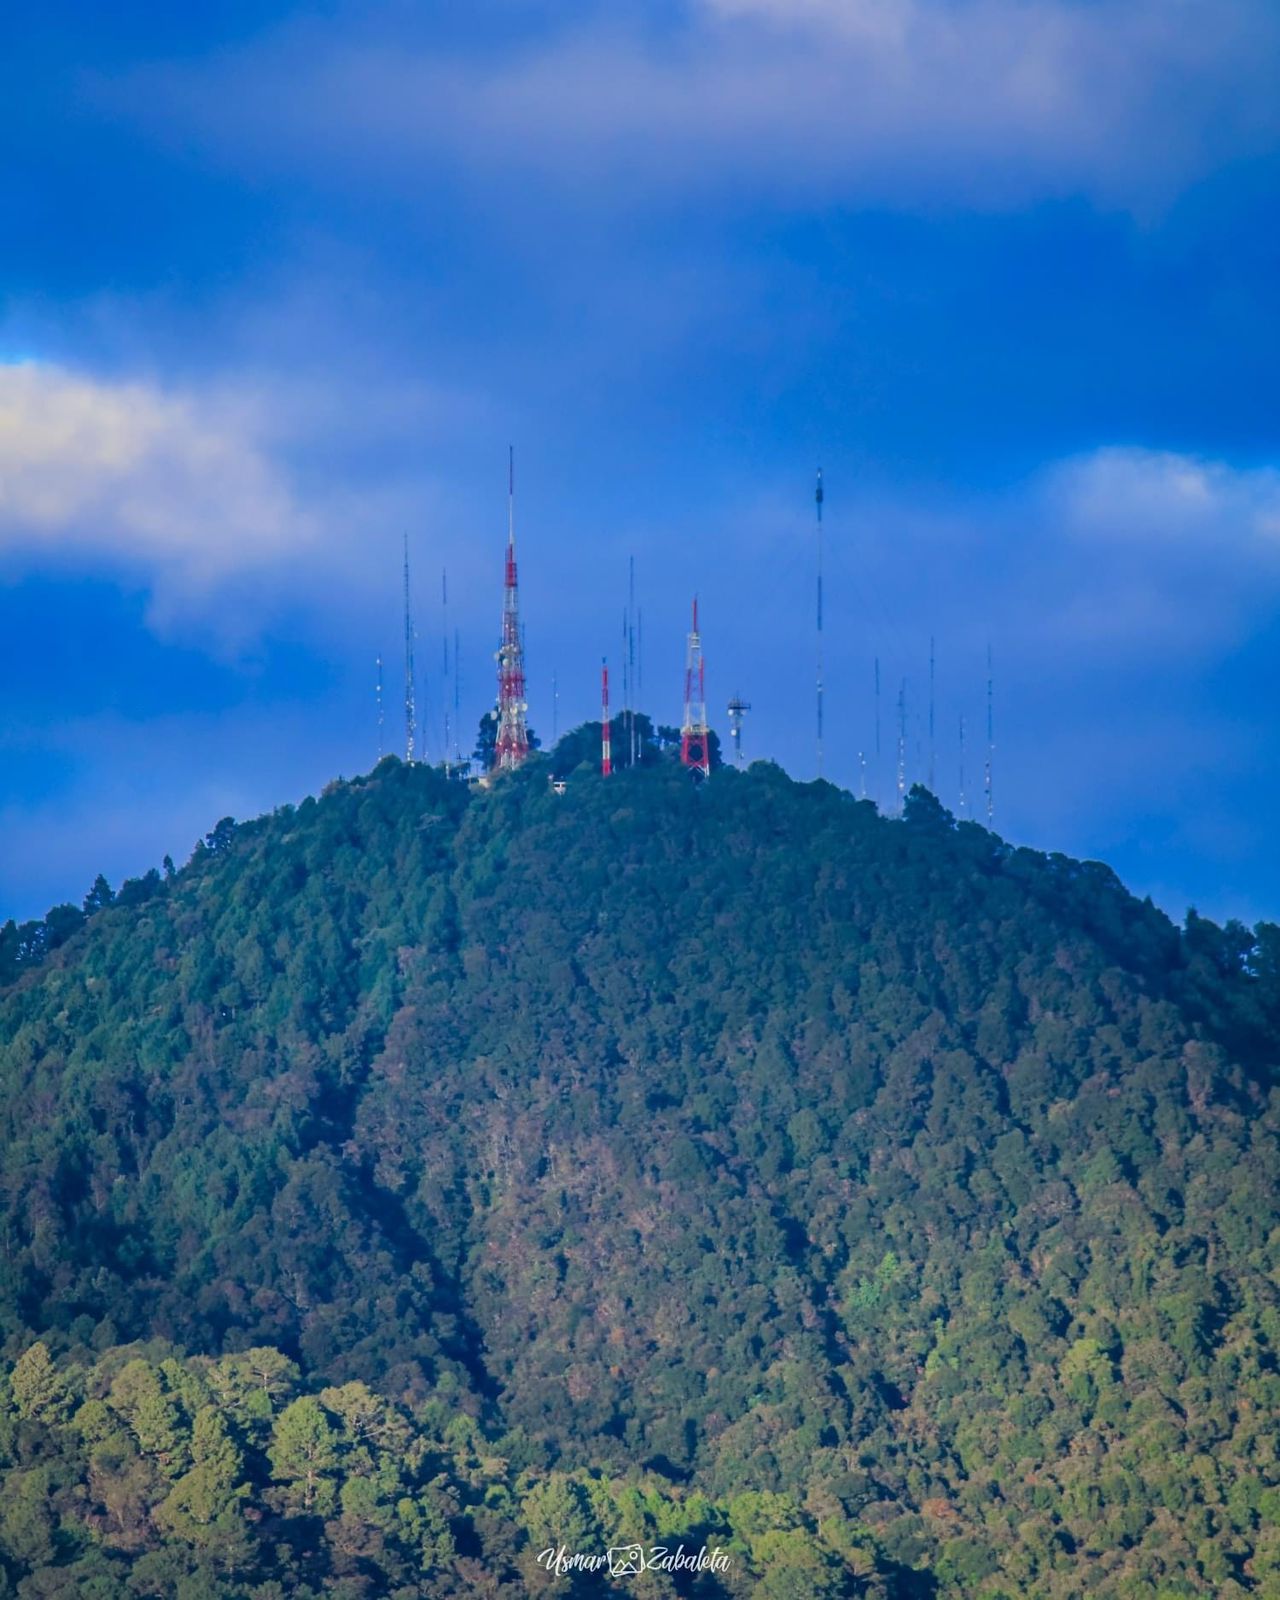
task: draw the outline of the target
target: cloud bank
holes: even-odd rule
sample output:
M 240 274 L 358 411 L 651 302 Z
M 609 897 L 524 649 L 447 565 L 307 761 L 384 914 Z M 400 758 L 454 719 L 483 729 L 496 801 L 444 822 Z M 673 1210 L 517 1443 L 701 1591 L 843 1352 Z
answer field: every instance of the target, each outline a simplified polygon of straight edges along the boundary
M 78 564 L 131 570 L 175 595 L 203 591 L 223 579 L 299 556 L 316 542 L 317 520 L 298 500 L 284 471 L 259 440 L 265 424 L 254 403 L 167 391 L 141 381 L 110 382 L 35 360 L 0 366 L 0 549 L 18 558 L 59 567 Z
M 1015 206 L 1041 196 L 1084 193 L 1109 205 L 1157 206 L 1217 164 L 1265 149 L 1280 131 L 1280 13 L 1266 0 L 1112 0 L 1103 5 L 1072 0 L 688 0 L 672 29 L 644 28 L 624 9 L 605 20 L 585 10 L 574 23 L 463 53 L 404 35 L 402 12 L 352 31 L 295 22 L 211 63 L 157 69 L 113 92 L 116 104 L 197 137 L 249 168 L 305 166 L 322 182 L 401 183 L 407 170 L 543 179 L 547 186 L 624 207 L 716 192 L 717 203 L 769 194 L 786 204 L 821 199 L 895 205 Z

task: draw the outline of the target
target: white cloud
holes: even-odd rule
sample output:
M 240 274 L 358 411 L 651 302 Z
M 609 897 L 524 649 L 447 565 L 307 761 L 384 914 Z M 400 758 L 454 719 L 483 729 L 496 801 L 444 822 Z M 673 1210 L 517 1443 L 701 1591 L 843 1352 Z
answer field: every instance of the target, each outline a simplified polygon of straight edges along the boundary
M 1265 0 L 909 0 L 689 0 L 682 27 L 642 32 L 594 20 L 513 48 L 500 38 L 482 57 L 464 58 L 367 28 L 357 40 L 297 23 L 209 66 L 168 68 L 125 90 L 145 116 L 155 114 L 253 166 L 307 162 L 326 177 L 401 184 L 407 169 L 446 162 L 477 172 L 534 172 L 566 187 L 606 184 L 627 207 L 654 195 L 701 193 L 712 187 L 772 192 L 787 201 L 821 196 L 884 203 L 1017 204 L 1043 194 L 1084 193 L 1120 204 L 1156 204 L 1223 160 L 1268 146 L 1280 132 L 1275 80 L 1280 63 L 1280 14 Z
M 1280 557 L 1280 472 L 1271 467 L 1237 468 L 1226 463 L 1170 452 L 1114 447 L 1063 463 L 1047 475 L 1047 492 L 1050 503 L 1059 507 L 1074 535 L 1124 544 L 1157 545 L 1173 551 L 1192 545 L 1207 545 L 1225 560 L 1243 556 L 1274 560 Z
M 176 592 L 202 590 L 225 578 L 301 555 L 316 538 L 316 520 L 297 500 L 284 473 L 259 441 L 267 423 L 252 400 L 217 399 L 167 391 L 143 382 L 108 382 L 34 360 L 0 366 L 0 550 L 22 557 L 89 560 L 112 567 L 138 570 Z

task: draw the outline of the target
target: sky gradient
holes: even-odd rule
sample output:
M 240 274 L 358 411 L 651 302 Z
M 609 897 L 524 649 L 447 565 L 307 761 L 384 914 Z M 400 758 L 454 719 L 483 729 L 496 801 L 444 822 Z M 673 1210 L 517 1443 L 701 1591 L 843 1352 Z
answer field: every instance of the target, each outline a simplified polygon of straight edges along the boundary
M 644 620 L 642 706 L 676 722 L 689 597 L 700 593 L 712 722 L 735 691 L 751 702 L 746 749 L 814 775 L 813 469 L 826 474 L 827 775 L 892 804 L 902 686 L 909 780 L 929 777 L 929 641 L 937 658 L 932 768 L 941 799 L 958 807 L 960 716 L 968 726 L 967 799 L 980 809 L 988 642 L 995 667 L 995 823 L 1013 841 L 1103 860 L 1174 915 L 1280 917 L 1274 795 L 1280 790 L 1280 401 L 1280 12 L 1260 0 L 686 0 L 682 3 L 470 6 L 221 4 L 209 15 L 123 3 L 15 7 L 0 22 L 0 670 L 0 916 L 25 916 L 189 849 L 224 813 L 245 817 L 371 766 L 378 753 L 373 661 L 387 657 L 388 748 L 399 749 L 400 541 L 410 535 L 430 755 L 443 741 L 441 573 L 447 568 L 466 734 L 493 699 L 508 443 L 513 441 L 532 722 L 544 738 L 594 714 L 599 657 L 618 654 L 630 555 Z M 873 682 L 881 663 L 879 761 Z

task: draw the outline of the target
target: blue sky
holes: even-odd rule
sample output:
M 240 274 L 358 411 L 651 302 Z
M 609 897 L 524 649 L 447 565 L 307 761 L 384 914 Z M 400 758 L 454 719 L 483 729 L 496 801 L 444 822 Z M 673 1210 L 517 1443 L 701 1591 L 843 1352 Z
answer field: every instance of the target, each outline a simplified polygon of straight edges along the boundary
M 970 804 L 980 790 L 987 641 L 995 659 L 996 823 L 1013 840 L 1104 860 L 1173 913 L 1280 917 L 1273 797 L 1280 785 L 1280 406 L 1280 17 L 1270 0 L 670 0 L 658 3 L 415 5 L 165 7 L 122 3 L 7 7 L 0 36 L 0 611 L 0 915 L 27 915 L 189 848 L 222 814 L 250 815 L 376 760 L 374 657 L 399 690 L 399 541 L 411 536 L 430 743 L 442 739 L 440 572 L 447 567 L 467 731 L 492 699 L 508 442 L 514 441 L 532 721 L 544 736 L 593 714 L 599 656 L 617 652 L 631 554 L 644 618 L 644 707 L 677 721 L 687 601 L 701 593 L 712 720 L 733 691 L 752 701 L 746 748 L 813 775 L 813 469 L 827 474 L 827 775 L 892 800 L 899 689 L 905 684 L 909 778 L 927 778 L 929 640 L 938 659 L 933 767 L 940 797 L 957 806 L 959 717 L 968 720 Z M 873 672 L 883 683 L 877 764 Z

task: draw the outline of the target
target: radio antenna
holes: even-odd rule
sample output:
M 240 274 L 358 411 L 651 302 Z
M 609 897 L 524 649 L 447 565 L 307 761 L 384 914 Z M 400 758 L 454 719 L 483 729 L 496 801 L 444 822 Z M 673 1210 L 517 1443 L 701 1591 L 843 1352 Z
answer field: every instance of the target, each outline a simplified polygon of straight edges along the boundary
M 406 764 L 414 765 L 416 719 L 415 702 L 414 633 L 411 608 L 410 573 L 408 537 L 405 532 L 403 561 L 405 649 L 405 718 Z
M 935 792 L 935 639 L 931 634 L 930 641 L 928 735 L 928 786 L 931 793 Z
M 993 731 L 993 674 L 991 645 L 988 641 L 987 652 L 987 750 L 985 769 L 985 785 L 987 824 L 989 828 L 993 826 L 994 814 L 993 773 L 994 740 Z
M 817 528 L 816 634 L 817 640 L 816 697 L 816 732 L 817 776 L 823 777 L 824 746 L 823 619 L 823 515 L 824 489 L 822 468 L 817 471 L 815 494 Z
M 383 659 L 379 653 L 376 662 L 377 670 L 376 693 L 377 723 L 378 757 L 379 763 L 384 757 L 384 704 Z
M 965 760 L 965 735 L 966 731 L 965 716 L 961 714 L 959 720 L 959 803 L 958 808 L 959 814 L 962 819 L 967 815 Z

